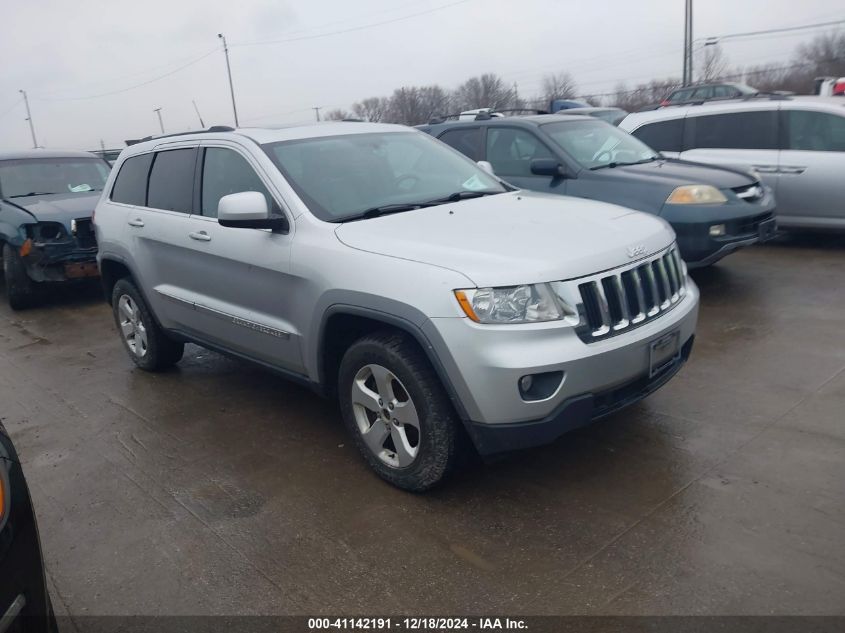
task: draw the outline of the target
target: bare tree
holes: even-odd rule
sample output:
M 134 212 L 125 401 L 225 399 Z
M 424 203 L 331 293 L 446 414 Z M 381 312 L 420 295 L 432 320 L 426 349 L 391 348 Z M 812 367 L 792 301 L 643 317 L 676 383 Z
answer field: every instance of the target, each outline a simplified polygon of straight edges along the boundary
M 728 63 L 720 44 L 705 46 L 704 53 L 699 64 L 698 75 L 699 83 L 711 83 L 719 79 L 726 74 Z
M 514 88 L 507 86 L 500 76 L 490 73 L 470 78 L 456 89 L 454 94 L 455 108 L 460 111 L 488 107 L 495 109 L 506 109 L 513 106 L 516 95 Z
M 642 83 L 629 90 L 624 83 L 618 84 L 615 90 L 615 95 L 609 99 L 609 105 L 613 105 L 631 112 L 639 110 L 644 107 L 657 104 L 673 90 L 681 86 L 681 81 L 676 78 L 668 78 L 660 80 L 653 80 L 647 83 Z
M 419 88 L 411 86 L 396 89 L 390 99 L 390 106 L 387 114 L 384 120 L 394 123 L 399 123 L 407 125 L 414 125 L 422 123 L 426 120 L 426 116 Z
M 372 122 L 379 122 L 384 119 L 390 106 L 390 102 L 389 98 L 383 97 L 372 97 L 363 100 L 352 105 L 352 110 L 356 117 Z
M 330 120 L 341 121 L 345 119 L 352 118 L 349 112 L 345 110 L 339 108 L 328 111 L 325 115 L 325 120 Z
M 452 99 L 448 92 L 438 85 L 433 85 L 429 86 L 425 86 L 419 89 L 420 105 L 425 118 L 421 123 L 428 122 L 434 115 L 444 115 L 449 113 L 451 107 Z
M 571 99 L 575 97 L 577 88 L 576 84 L 570 73 L 566 72 L 561 72 L 557 73 L 551 73 L 544 76 L 542 82 L 542 99 L 544 103 L 544 107 L 549 107 L 551 101 L 559 99 Z

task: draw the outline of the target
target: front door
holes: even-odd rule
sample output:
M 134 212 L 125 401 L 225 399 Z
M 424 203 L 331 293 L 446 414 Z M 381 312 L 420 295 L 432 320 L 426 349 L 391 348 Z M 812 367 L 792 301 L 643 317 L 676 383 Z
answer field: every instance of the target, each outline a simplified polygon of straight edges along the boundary
M 784 148 L 780 153 L 777 194 L 778 214 L 785 224 L 817 225 L 824 226 L 837 221 L 840 226 L 845 225 L 845 144 L 845 117 L 826 112 L 796 109 L 782 110 L 785 134 Z
M 187 293 L 182 298 L 194 304 L 192 333 L 207 342 L 290 371 L 301 372 L 300 337 L 290 320 L 291 308 L 295 301 L 296 283 L 290 272 L 290 255 L 293 225 L 289 234 L 281 234 L 262 229 L 230 228 L 221 226 L 216 219 L 219 200 L 225 195 L 246 191 L 257 191 L 264 194 L 275 213 L 283 213 L 280 206 L 260 175 L 261 169 L 247 154 L 234 147 L 210 146 L 201 149 L 196 211 L 188 220 L 182 239 L 183 247 L 190 255 L 186 260 Z
M 508 127 L 491 126 L 487 129 L 486 146 L 486 160 L 491 163 L 496 175 L 516 187 L 531 190 L 558 193 L 563 193 L 565 179 L 536 175 L 531 172 L 531 161 L 535 159 L 559 159 L 535 134 L 528 130 Z

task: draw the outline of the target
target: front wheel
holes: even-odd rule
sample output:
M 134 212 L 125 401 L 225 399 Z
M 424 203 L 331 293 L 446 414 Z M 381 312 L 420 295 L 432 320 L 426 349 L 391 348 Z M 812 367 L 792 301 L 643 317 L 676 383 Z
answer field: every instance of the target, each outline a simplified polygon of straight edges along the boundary
M 142 295 L 129 279 L 123 278 L 116 283 L 112 295 L 112 304 L 115 321 L 122 338 L 124 345 L 132 360 L 139 368 L 149 371 L 159 371 L 175 364 L 181 359 L 184 351 L 184 343 L 170 339 L 155 320 Z
M 439 483 L 453 470 L 459 459 L 459 422 L 440 382 L 427 359 L 415 343 L 402 333 L 384 332 L 366 336 L 348 348 L 342 360 L 339 373 L 338 391 L 343 418 L 365 460 L 384 479 L 400 488 L 413 491 L 423 491 Z

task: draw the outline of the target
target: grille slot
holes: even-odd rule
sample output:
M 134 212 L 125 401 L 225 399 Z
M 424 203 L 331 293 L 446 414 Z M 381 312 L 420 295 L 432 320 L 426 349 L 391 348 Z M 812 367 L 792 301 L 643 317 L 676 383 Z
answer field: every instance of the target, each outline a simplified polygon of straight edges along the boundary
M 672 247 L 669 251 L 627 270 L 602 276 L 578 285 L 582 303 L 583 320 L 578 332 L 581 338 L 589 342 L 618 333 L 655 318 L 678 303 L 685 294 L 685 283 L 682 263 L 676 247 Z

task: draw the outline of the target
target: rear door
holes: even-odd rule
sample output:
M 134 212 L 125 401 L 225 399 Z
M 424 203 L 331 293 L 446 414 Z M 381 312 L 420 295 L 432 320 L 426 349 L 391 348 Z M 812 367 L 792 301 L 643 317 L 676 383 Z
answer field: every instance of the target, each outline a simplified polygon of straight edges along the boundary
M 796 102 L 781 110 L 781 119 L 784 132 L 778 172 L 778 213 L 784 224 L 815 226 L 845 225 L 845 113 L 841 115 L 814 109 Z
M 758 170 L 766 184 L 776 190 L 779 155 L 779 137 L 778 106 L 774 104 L 765 108 L 728 112 L 721 111 L 699 114 L 694 107 L 689 110 L 686 117 L 684 149 L 680 157 L 687 160 Z
M 292 307 L 296 301 L 297 281 L 290 273 L 290 256 L 294 221 L 288 216 L 292 230 L 286 235 L 263 229 L 229 228 L 221 226 L 217 220 L 218 203 L 223 196 L 244 191 L 257 191 L 264 194 L 273 213 L 284 214 L 280 196 L 273 193 L 269 177 L 249 153 L 234 143 L 216 141 L 204 143 L 200 152 L 196 189 L 195 212 L 187 219 L 182 236 L 182 247 L 188 254 L 182 263 L 185 281 L 183 298 L 194 304 L 192 319 L 187 326 L 190 332 L 208 342 L 291 371 L 301 371 L 302 365 L 299 349 L 300 339 L 290 320 Z
M 144 286 L 142 290 L 162 326 L 169 329 L 180 328 L 191 316 L 190 308 L 177 299 L 184 293 L 186 281 L 185 270 L 186 266 L 182 235 L 186 235 L 188 218 L 193 206 L 193 188 L 198 144 L 194 142 L 189 144 L 174 144 L 155 151 L 152 155 L 144 202 L 134 207 L 127 217 L 127 227 L 132 243 L 133 263 Z

